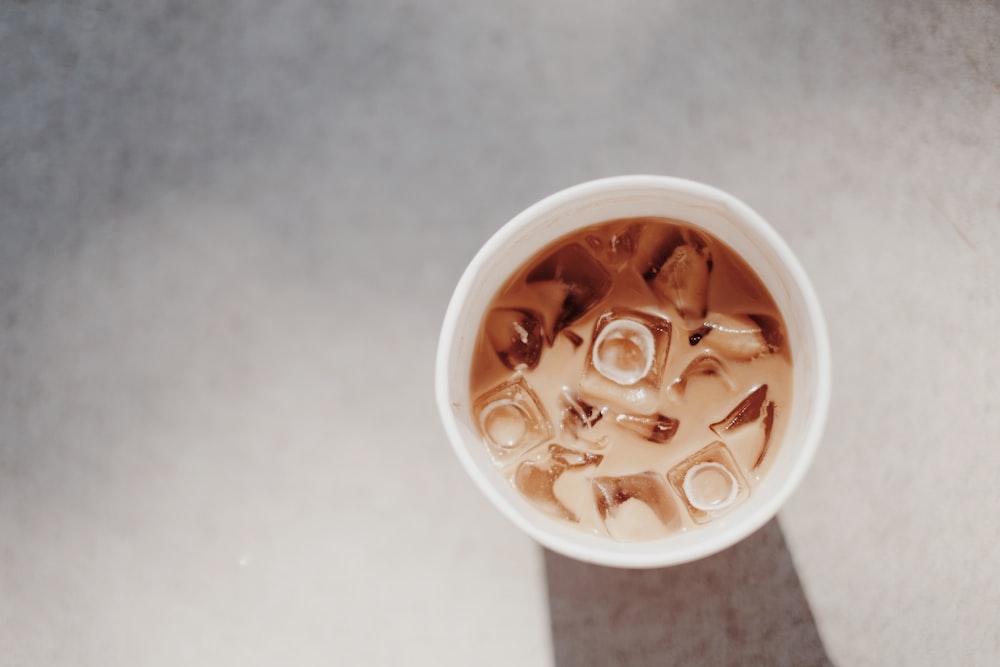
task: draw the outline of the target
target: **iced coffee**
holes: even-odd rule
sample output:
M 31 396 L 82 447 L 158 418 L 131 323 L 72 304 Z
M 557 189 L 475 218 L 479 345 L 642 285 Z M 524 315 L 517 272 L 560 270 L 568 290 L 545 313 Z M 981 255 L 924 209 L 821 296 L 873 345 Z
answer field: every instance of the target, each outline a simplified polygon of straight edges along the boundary
M 792 395 L 791 359 L 781 314 L 759 277 L 731 248 L 704 231 L 679 220 L 641 218 L 614 220 L 580 229 L 550 244 L 521 266 L 495 295 L 479 328 L 470 380 L 474 416 L 485 448 L 501 474 L 540 511 L 596 534 L 623 541 L 655 539 L 701 526 L 735 509 L 752 494 L 772 465 L 785 428 Z

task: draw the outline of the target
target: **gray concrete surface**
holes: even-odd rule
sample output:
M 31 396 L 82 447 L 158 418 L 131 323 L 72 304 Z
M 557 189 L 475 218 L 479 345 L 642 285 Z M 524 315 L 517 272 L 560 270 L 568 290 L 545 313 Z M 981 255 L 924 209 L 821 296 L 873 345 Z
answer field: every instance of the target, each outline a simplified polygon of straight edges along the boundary
M 751 536 L 722 553 L 680 566 L 642 570 L 613 569 L 583 563 L 546 551 L 553 648 L 557 664 L 583 667 L 613 665 L 767 665 L 771 667 L 827 667 L 831 666 L 777 521 L 773 520 Z
M 63 2 L 38 0 L 0 4 L 0 663 L 7 665 L 552 664 L 580 618 L 550 601 L 547 583 L 573 578 L 491 509 L 458 468 L 438 424 L 431 397 L 433 352 L 449 292 L 475 249 L 511 215 L 552 190 L 592 177 L 631 172 L 667 173 L 710 182 L 745 199 L 780 230 L 813 277 L 829 317 L 835 357 L 835 390 L 829 429 L 815 466 L 779 518 L 796 574 L 775 580 L 785 604 L 808 603 L 829 659 L 837 665 L 995 665 L 1000 657 L 994 610 L 1000 608 L 1000 489 L 1000 359 L 994 343 L 1000 320 L 1000 9 L 996 2 L 526 2 L 472 3 L 432 1 Z M 732 644 L 731 664 L 752 664 L 753 658 Z

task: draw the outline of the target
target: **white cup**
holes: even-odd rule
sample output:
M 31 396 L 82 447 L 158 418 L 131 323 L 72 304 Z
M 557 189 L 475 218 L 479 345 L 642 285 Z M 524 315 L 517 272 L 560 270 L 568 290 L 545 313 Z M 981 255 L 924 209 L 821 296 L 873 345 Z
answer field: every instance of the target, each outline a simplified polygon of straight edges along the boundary
M 801 265 L 774 229 L 744 203 L 713 187 L 682 179 L 661 176 L 633 175 L 596 180 L 562 190 L 529 207 L 498 230 L 477 253 L 458 282 L 445 316 L 436 359 L 436 399 L 446 433 L 461 463 L 484 494 L 506 516 L 540 544 L 569 557 L 598 564 L 621 567 L 660 567 L 688 562 L 721 551 L 754 532 L 774 516 L 800 482 L 814 456 L 824 428 L 830 398 L 831 358 L 825 323 L 817 297 Z M 725 242 L 753 267 L 775 300 L 785 320 L 793 367 L 793 398 L 788 425 L 773 466 L 748 499 L 735 510 L 703 526 L 653 541 L 619 542 L 583 531 L 536 509 L 498 472 L 479 434 L 471 411 L 470 370 L 478 330 L 492 298 L 509 277 L 541 248 L 578 228 L 614 219 L 653 216 L 682 220 L 701 228 Z

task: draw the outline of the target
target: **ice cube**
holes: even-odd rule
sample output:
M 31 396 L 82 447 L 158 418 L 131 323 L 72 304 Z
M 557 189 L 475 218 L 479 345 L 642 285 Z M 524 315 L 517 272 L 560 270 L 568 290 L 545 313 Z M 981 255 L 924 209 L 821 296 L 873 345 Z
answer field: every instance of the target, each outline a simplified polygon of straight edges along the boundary
M 766 401 L 768 385 L 764 384 L 755 388 L 721 420 L 711 425 L 711 429 L 719 436 L 726 439 L 731 448 L 738 450 L 752 471 L 760 466 L 768 450 L 771 432 L 773 426 L 775 406 L 774 401 Z M 753 424 L 757 429 L 749 428 Z
M 485 333 L 494 350 L 502 363 L 511 370 L 532 369 L 538 364 L 541 354 L 544 340 L 540 316 L 532 310 L 509 308 L 495 308 L 488 315 L 485 322 Z
M 631 260 L 637 249 L 642 228 L 642 222 L 634 221 L 627 224 L 616 227 L 604 235 L 590 234 L 585 239 L 592 252 L 603 261 L 606 266 L 619 268 Z
M 693 358 L 679 376 L 672 381 L 668 388 L 668 395 L 672 400 L 677 401 L 684 399 L 689 385 L 692 381 L 699 378 L 710 379 L 721 383 L 730 391 L 735 391 L 736 384 L 726 367 L 711 351 L 706 351 Z
M 664 443 L 670 440 L 675 434 L 679 426 L 678 420 L 659 413 L 651 415 L 636 415 L 622 413 L 615 415 L 615 423 L 629 430 L 654 443 Z
M 590 359 L 595 369 L 605 377 L 620 385 L 631 386 L 648 375 L 654 361 L 654 351 L 655 341 L 652 331 L 642 323 L 623 318 L 607 324 L 601 331 L 594 343 Z
M 679 425 L 678 420 L 659 413 L 646 415 L 617 412 L 606 406 L 597 406 L 589 402 L 568 387 L 564 387 L 560 402 L 563 410 L 561 425 L 563 433 L 586 445 L 590 449 L 603 449 L 612 441 L 618 440 L 613 429 L 621 428 L 629 431 L 648 441 L 659 444 L 669 441 L 675 434 Z M 605 427 L 610 423 L 611 427 Z
M 708 330 L 703 334 L 704 343 L 708 348 L 727 358 L 739 361 L 751 360 L 772 351 L 772 346 L 767 342 L 760 324 L 749 316 L 735 316 L 713 313 L 703 326 Z
M 554 485 L 559 476 L 566 468 L 548 463 L 539 463 L 531 461 L 525 461 L 518 466 L 514 479 L 515 487 L 535 505 L 551 515 L 571 521 L 578 521 L 578 517 L 557 498 L 554 491 Z
M 596 321 L 592 341 L 585 360 L 585 366 L 580 388 L 584 393 L 619 406 L 626 412 L 653 413 L 656 408 L 662 373 L 669 352 L 671 321 L 658 316 L 633 310 L 615 309 L 601 315 Z
M 623 506 L 630 501 L 642 503 L 649 509 L 663 527 L 669 528 L 679 523 L 680 519 L 677 506 L 673 500 L 662 475 L 652 471 L 622 476 L 608 476 L 593 478 L 592 487 L 596 507 L 610 534 L 619 539 L 625 539 L 623 532 L 633 533 L 638 532 L 650 533 L 649 527 L 634 525 L 623 515 L 628 513 Z M 663 530 L 653 530 L 654 534 Z
M 712 263 L 708 249 L 687 242 L 675 248 L 662 266 L 650 280 L 650 286 L 661 300 L 673 305 L 685 321 L 704 318 L 706 314 L 709 280 Z
M 522 376 L 516 377 L 493 388 L 478 398 L 473 407 L 485 442 L 495 463 L 502 465 L 511 461 L 523 452 L 542 443 L 551 437 L 552 428 L 541 402 Z
M 605 407 L 598 407 L 586 401 L 579 394 L 564 386 L 560 400 L 563 411 L 561 424 L 563 431 L 576 438 L 595 439 L 594 428 L 599 421 L 603 418 L 607 410 Z
M 526 284 L 530 286 L 543 307 L 548 340 L 554 340 L 555 335 L 590 311 L 610 290 L 611 278 L 599 261 L 580 244 L 571 244 L 560 248 L 532 268 L 526 276 Z
M 762 463 L 768 451 L 775 415 L 776 406 L 774 401 L 769 401 L 764 408 L 761 423 L 762 436 L 763 442 L 758 455 L 751 467 L 752 470 L 756 470 Z
M 654 224 L 646 224 L 642 230 L 641 241 L 635 255 L 633 264 L 646 282 L 651 282 L 673 252 L 675 248 L 685 243 L 686 239 L 680 228 L 672 225 Z
M 735 408 L 729 412 L 725 418 L 711 425 L 712 430 L 721 436 L 725 431 L 729 431 L 759 419 L 761 415 L 761 410 L 766 400 L 768 385 L 763 384 L 753 389 Z
M 671 485 L 684 502 L 686 508 L 696 523 L 703 524 L 739 505 L 749 496 L 749 487 L 733 456 L 724 443 L 716 441 L 684 460 L 669 471 L 667 477 Z
M 569 449 L 552 442 L 548 448 L 548 457 L 540 461 L 524 461 L 518 467 L 514 476 L 514 486 L 539 508 L 557 517 L 573 521 L 578 521 L 577 515 L 564 505 L 555 494 L 554 485 L 559 478 L 566 470 L 600 464 L 603 456 Z
M 602 455 L 570 449 L 562 446 L 556 443 L 551 443 L 548 448 L 548 452 L 551 459 L 571 469 L 600 464 L 603 459 Z
M 784 339 L 783 328 L 779 320 L 773 316 L 760 314 L 753 314 L 748 316 L 761 328 L 761 333 L 771 351 L 776 352 L 780 350 L 784 344 Z

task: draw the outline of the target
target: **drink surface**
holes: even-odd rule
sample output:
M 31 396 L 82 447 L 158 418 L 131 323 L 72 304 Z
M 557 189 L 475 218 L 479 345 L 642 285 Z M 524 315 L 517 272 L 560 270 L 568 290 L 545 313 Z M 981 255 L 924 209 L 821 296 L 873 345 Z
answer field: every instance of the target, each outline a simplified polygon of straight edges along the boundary
M 512 275 L 490 303 L 478 332 L 470 380 L 474 417 L 488 452 L 501 473 L 538 509 L 587 531 L 621 541 L 655 539 L 702 525 L 734 509 L 751 495 L 768 471 L 779 449 L 791 402 L 792 364 L 783 319 L 767 289 L 746 262 L 720 240 L 684 222 L 662 218 L 636 218 L 610 221 L 580 229 L 543 248 Z

